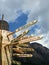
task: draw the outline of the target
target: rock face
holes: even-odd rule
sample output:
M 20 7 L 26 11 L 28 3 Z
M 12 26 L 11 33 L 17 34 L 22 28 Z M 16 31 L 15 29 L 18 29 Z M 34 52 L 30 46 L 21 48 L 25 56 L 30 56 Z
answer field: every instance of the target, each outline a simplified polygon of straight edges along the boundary
M 33 52 L 32 63 L 35 63 L 36 65 L 40 65 L 38 64 L 43 65 L 49 65 L 49 49 L 45 47 L 40 44 L 36 43 L 31 43 L 33 44 L 30 44 L 32 48 L 36 49 L 35 50 L 34 54 Z
M 49 65 L 49 49 L 45 47 L 38 43 L 35 42 L 31 44 L 29 42 L 29 44 L 32 49 L 33 47 L 35 51 L 33 52 L 28 52 L 31 53 L 34 55 L 30 58 L 20 58 L 14 57 L 14 60 L 20 61 L 21 63 L 21 65 Z M 14 65 L 16 64 L 11 64 Z M 26 53 L 28 53 L 27 51 Z

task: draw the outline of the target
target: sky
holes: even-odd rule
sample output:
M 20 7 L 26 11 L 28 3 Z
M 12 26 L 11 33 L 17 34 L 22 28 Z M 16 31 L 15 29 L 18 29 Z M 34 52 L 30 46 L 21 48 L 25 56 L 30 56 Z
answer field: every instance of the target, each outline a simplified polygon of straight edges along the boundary
M 9 24 L 9 30 L 12 31 L 13 31 L 21 26 L 25 25 L 25 24 L 34 20 L 38 20 L 38 22 L 30 28 L 32 30 L 27 34 L 32 35 L 30 34 L 37 35 L 43 35 L 43 39 L 42 39 L 38 41 L 36 42 L 38 42 L 44 46 L 47 46 L 45 47 L 49 48 L 49 0 L 0 0 L 0 20 L 2 16 L 3 13 L 4 15 L 4 20 L 6 20 Z

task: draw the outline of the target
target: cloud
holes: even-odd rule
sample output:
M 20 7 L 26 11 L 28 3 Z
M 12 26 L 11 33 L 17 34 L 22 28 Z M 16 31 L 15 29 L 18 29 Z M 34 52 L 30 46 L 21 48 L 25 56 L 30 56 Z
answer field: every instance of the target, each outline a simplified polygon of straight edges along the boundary
M 21 10 L 21 7 L 23 0 L 20 1 L 18 0 L 13 1 L 15 0 L 0 0 L 0 7 L 1 5 L 0 10 L 0 17 L 3 13 L 5 17 L 5 21 L 6 19 L 9 23 L 10 20 L 12 20 L 16 19 L 19 15 L 18 13 L 17 15 L 17 10 Z
M 38 26 L 40 26 L 42 34 L 43 33 L 45 33 L 49 31 L 49 1 L 47 0 L 39 0 L 35 1 L 36 2 L 32 5 L 32 9 L 30 5 L 30 13 L 28 17 L 28 21 L 27 22 L 31 21 L 35 19 L 37 19 L 39 23 L 38 22 Z
M 32 8 L 30 10 L 30 14 L 29 14 L 27 22 L 34 20 L 32 19 L 37 19 L 38 21 L 37 26 L 38 24 L 39 28 L 35 28 L 35 35 L 42 35 L 43 33 L 44 37 L 42 40 L 38 41 L 40 43 L 49 48 L 49 43 L 48 45 L 49 41 L 49 32 L 48 34 L 49 30 L 49 1 L 47 0 L 37 0 L 32 6 Z M 33 7 L 34 7 L 34 8 L 33 9 Z
M 43 39 L 36 41 L 37 42 L 48 48 L 49 48 L 49 31 L 47 34 L 43 34 Z
M 10 20 L 13 20 L 17 18 L 17 17 L 21 14 L 17 12 L 20 11 L 21 11 L 25 13 L 32 10 L 32 11 L 36 11 L 35 10 L 38 6 L 38 0 L 31 0 L 33 1 L 27 0 L 28 1 L 24 0 L 0 0 L 0 7 L 1 5 L 0 10 L 0 16 L 3 14 L 5 15 L 5 21 L 6 19 L 9 23 Z M 2 17 L 0 17 L 0 18 L 1 18 Z

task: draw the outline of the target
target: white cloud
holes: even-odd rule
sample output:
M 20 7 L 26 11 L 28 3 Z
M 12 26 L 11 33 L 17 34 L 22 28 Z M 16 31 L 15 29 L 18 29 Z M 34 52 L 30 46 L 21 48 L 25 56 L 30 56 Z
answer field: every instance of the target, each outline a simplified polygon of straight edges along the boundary
M 41 29 L 36 29 L 35 32 L 35 34 L 33 35 L 37 36 L 41 36 L 42 34 L 43 38 L 41 39 L 36 41 L 36 42 L 37 42 L 48 48 L 49 48 L 49 31 L 45 33 L 41 31 L 43 30 L 40 28 Z M 35 41 L 34 41 L 34 42 L 35 42 Z
M 43 34 L 43 39 L 36 41 L 39 43 L 48 48 L 49 48 L 49 32 L 45 34 Z
M 17 13 L 18 10 L 22 10 L 24 13 L 26 13 L 26 11 L 33 11 L 33 12 L 36 12 L 36 8 L 38 8 L 39 0 L 33 0 L 31 1 L 31 0 L 0 0 L 0 5 L 1 7 L 0 7 L 0 16 L 3 14 L 5 15 L 5 20 L 9 21 L 17 18 L 20 14 Z M 38 9 L 37 10 L 38 10 Z
M 22 4 L 23 0 L 19 1 L 21 0 L 14 0 L 16 1 L 12 0 L 0 0 L 0 16 L 1 16 L 3 13 L 5 17 L 5 21 L 6 19 L 9 23 L 10 20 L 15 20 L 19 14 L 18 15 L 16 11 L 20 9 L 21 9 Z M 0 18 L 1 18 L 2 17 L 0 17 Z
M 49 32 L 48 34 L 49 30 L 49 1 L 47 0 L 40 0 L 36 1 L 33 6 L 34 6 L 34 10 L 32 6 L 30 13 L 28 17 L 28 21 L 27 22 L 34 20 L 32 19 L 36 19 L 40 22 L 36 24 L 41 27 L 39 28 L 41 29 L 36 29 L 35 34 L 36 35 L 40 35 L 41 34 L 42 35 L 43 33 L 44 37 L 42 40 L 38 41 L 40 43 L 49 48 Z M 38 2 L 37 6 L 36 4 Z

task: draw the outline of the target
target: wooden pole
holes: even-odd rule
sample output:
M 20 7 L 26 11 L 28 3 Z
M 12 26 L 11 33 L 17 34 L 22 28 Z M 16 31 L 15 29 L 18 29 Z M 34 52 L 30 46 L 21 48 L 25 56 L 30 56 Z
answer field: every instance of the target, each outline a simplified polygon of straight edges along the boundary
M 0 29 L 0 65 L 2 65 L 2 34 Z
M 1 26 L 0 29 L 1 27 L 0 32 L 0 65 L 2 65 L 2 24 L 1 22 Z M 4 15 L 2 15 L 2 23 L 3 21 Z

